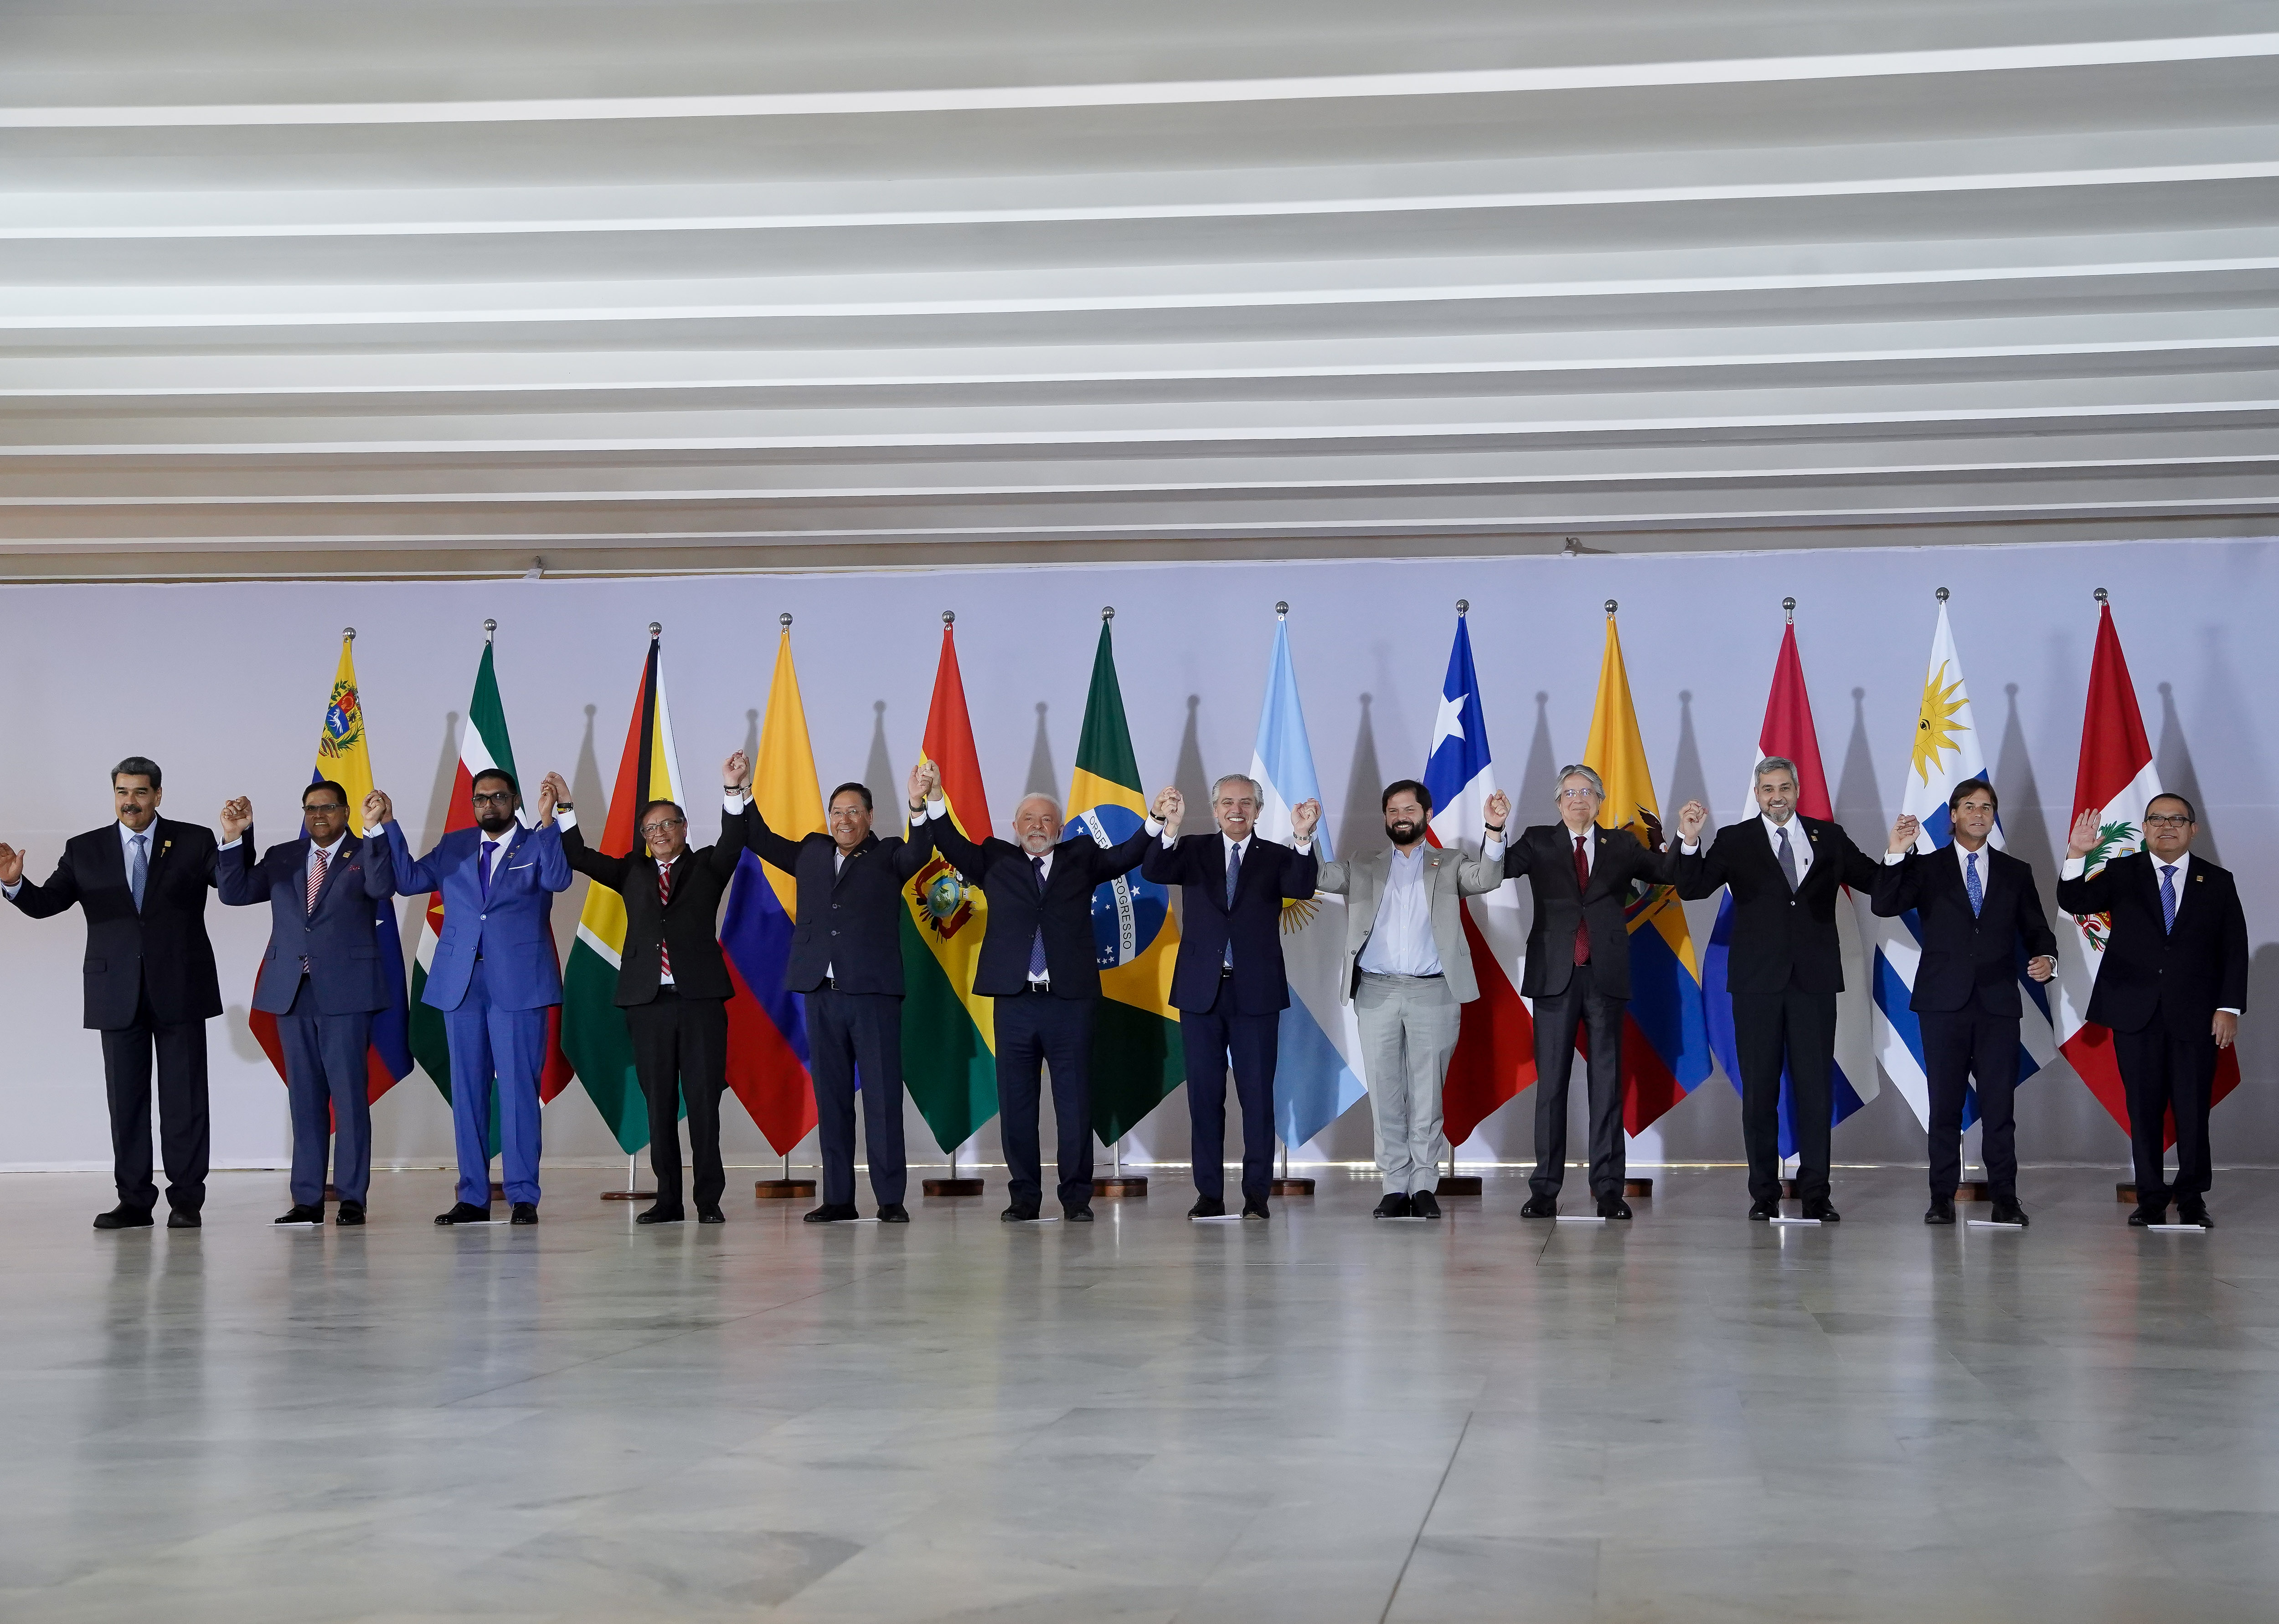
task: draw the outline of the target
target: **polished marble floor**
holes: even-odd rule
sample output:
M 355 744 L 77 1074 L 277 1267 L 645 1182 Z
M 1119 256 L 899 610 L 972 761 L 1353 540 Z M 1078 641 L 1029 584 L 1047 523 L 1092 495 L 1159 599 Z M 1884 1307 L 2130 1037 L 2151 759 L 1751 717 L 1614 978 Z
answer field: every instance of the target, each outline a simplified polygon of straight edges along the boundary
M 278 1175 L 219 1176 L 203 1232 L 91 1232 L 103 1181 L 58 1174 L 0 1177 L 0 1617 L 11 1620 L 2269 1620 L 2279 1616 L 2279 1174 L 2220 1176 L 2213 1235 L 2152 1237 L 2125 1229 L 2109 1172 L 2033 1173 L 2030 1232 L 1923 1229 L 1919 1173 L 1843 1174 L 1840 1228 L 1776 1229 L 1746 1222 L 1738 1174 L 1669 1172 L 1630 1227 L 1523 1223 L 1516 1176 L 1431 1225 L 1372 1223 L 1373 1184 L 1338 1176 L 1262 1224 L 1188 1225 L 1176 1174 L 1093 1225 L 1008 1229 L 989 1200 L 919 1204 L 910 1227 L 803 1228 L 785 1204 L 732 1203 L 729 1225 L 637 1230 L 597 1173 L 556 1173 L 539 1229 L 433 1229 L 449 1187 L 441 1174 L 380 1174 L 366 1230 L 277 1231 Z

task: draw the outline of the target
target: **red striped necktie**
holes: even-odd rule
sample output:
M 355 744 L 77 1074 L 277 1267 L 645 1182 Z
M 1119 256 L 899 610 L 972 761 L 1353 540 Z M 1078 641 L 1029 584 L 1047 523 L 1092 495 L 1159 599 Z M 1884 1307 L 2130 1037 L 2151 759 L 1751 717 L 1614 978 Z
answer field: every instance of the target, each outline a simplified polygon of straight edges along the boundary
M 669 949 L 663 929 L 662 915 L 671 898 L 671 869 L 661 862 L 658 866 L 658 892 L 660 905 L 660 980 L 671 980 L 672 977 Z

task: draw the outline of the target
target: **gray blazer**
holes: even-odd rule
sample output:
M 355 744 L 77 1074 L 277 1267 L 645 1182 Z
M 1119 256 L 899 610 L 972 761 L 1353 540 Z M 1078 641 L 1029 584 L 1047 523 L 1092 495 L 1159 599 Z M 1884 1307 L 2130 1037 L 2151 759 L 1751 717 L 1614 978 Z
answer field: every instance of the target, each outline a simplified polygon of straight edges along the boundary
M 1478 990 L 1461 918 L 1462 898 L 1494 892 L 1504 881 L 1502 862 L 1467 856 L 1462 851 L 1427 846 L 1423 851 L 1435 946 L 1446 980 L 1460 1003 L 1476 1000 Z M 1360 977 L 1359 958 L 1373 930 L 1380 899 L 1390 872 L 1392 852 L 1388 849 L 1366 859 L 1321 863 L 1316 884 L 1320 892 L 1347 895 L 1346 973 L 1340 988 L 1344 999 L 1351 1002 Z

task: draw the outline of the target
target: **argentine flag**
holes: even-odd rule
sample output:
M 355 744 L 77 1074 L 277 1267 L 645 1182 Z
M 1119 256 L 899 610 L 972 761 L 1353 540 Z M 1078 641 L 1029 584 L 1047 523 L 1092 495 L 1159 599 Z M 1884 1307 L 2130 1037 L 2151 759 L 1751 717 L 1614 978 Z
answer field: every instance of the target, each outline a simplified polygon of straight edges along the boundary
M 1976 778 L 1988 778 L 1983 745 L 1942 596 L 1907 772 L 1901 811 L 1920 820 L 1915 851 L 1928 854 L 1952 840 L 1948 799 L 1956 785 Z M 1898 918 L 1875 917 L 1863 907 L 1861 914 L 1875 944 L 1872 975 L 1873 1028 L 1876 1060 L 1923 1125 L 1929 1125 L 1928 1088 L 1919 1019 L 1908 1007 L 1920 956 L 1920 923 L 1913 911 Z M 2025 976 L 2022 956 L 2017 967 L 2026 1004 L 2018 1077 L 2021 1084 L 2055 1054 L 2055 1045 L 2046 990 Z M 1965 1101 L 1964 1125 L 1976 1118 L 1975 1092 Z M 1988 843 L 1999 850 L 2005 842 L 1999 818 Z
M 1306 901 L 1283 903 L 1283 949 L 1292 1004 L 1281 1012 L 1275 1086 L 1277 1132 L 1288 1148 L 1305 1145 L 1362 1099 L 1365 1091 L 1358 1070 L 1359 1035 L 1351 1007 L 1339 996 L 1346 922 L 1343 898 L 1319 894 Z M 1278 616 L 1271 665 L 1250 774 L 1260 785 L 1262 803 L 1255 828 L 1262 837 L 1285 845 L 1292 842 L 1292 807 L 1321 797 L 1288 646 L 1286 622 Z M 1325 820 L 1314 831 L 1314 854 L 1321 862 L 1334 860 Z

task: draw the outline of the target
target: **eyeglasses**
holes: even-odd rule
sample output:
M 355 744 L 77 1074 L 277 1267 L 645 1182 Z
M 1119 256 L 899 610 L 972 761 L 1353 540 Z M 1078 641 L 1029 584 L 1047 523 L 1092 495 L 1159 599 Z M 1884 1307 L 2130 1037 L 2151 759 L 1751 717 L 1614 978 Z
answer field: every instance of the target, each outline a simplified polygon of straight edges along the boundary
M 1594 800 L 1600 799 L 1599 793 L 1585 786 L 1559 789 L 1557 795 L 1558 800 Z
M 652 839 L 669 830 L 685 827 L 685 820 L 679 818 L 667 818 L 641 825 L 639 831 L 645 839 Z
M 473 792 L 471 798 L 475 806 L 494 805 L 510 807 L 514 798 L 514 791 L 494 793 Z
M 343 803 L 303 803 L 304 816 L 311 814 L 344 814 L 347 809 Z
M 2192 820 L 2188 815 L 2147 815 L 2143 820 L 2147 827 L 2183 828 L 2191 826 Z

